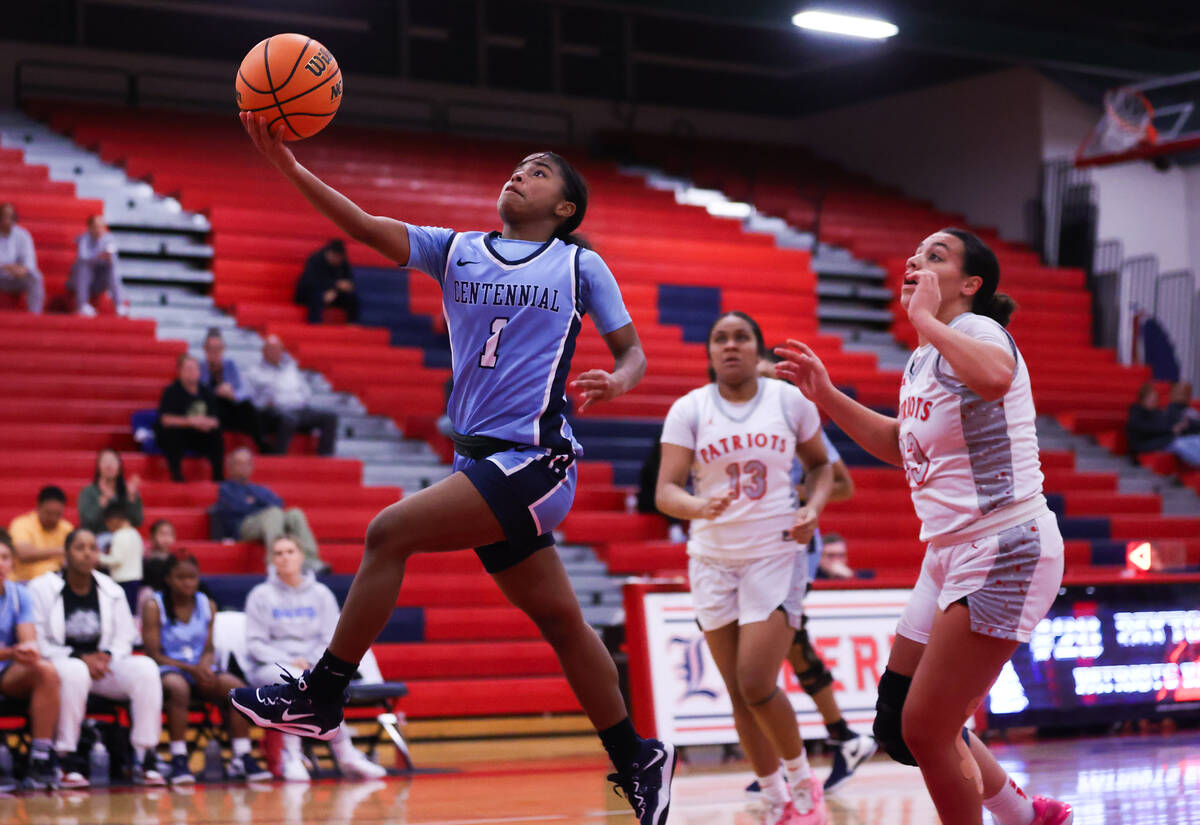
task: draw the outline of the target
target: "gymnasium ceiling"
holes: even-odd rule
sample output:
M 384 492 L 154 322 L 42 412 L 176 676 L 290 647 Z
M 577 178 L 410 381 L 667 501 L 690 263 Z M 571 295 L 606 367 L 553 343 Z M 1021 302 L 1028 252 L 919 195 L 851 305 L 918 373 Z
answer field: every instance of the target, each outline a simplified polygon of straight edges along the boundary
M 227 60 L 239 60 L 249 44 L 278 31 L 303 31 L 323 41 L 348 71 L 503 89 L 557 93 L 634 103 L 650 103 L 783 115 L 804 114 L 1019 64 L 1044 71 L 1088 99 L 1120 81 L 1200 69 L 1200 17 L 1196 0 L 1149 2 L 1102 0 L 282 0 L 41 0 L 10 5 L 2 38 Z M 901 34 L 885 42 L 867 42 L 801 31 L 789 24 L 792 13 L 808 7 L 877 14 L 898 23 Z

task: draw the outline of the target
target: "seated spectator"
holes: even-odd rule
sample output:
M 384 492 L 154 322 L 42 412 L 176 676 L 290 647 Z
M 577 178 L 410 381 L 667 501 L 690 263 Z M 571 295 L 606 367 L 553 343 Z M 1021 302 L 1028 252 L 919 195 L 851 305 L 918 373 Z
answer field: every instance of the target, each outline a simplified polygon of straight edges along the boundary
M 272 334 L 265 339 L 262 351 L 263 360 L 250 371 L 248 377 L 255 405 L 269 422 L 276 435 L 275 453 L 286 454 L 291 441 L 297 431 L 309 432 L 315 429 L 320 432 L 318 451 L 320 455 L 332 455 L 337 432 L 337 418 L 335 414 L 314 409 L 311 405 L 312 392 L 304 376 L 292 358 L 287 354 L 279 337 Z
M 259 412 L 249 397 L 249 390 L 242 382 L 238 368 L 233 360 L 224 357 L 225 345 L 220 329 L 212 328 L 208 332 L 204 341 L 205 358 L 200 365 L 200 383 L 209 389 L 215 399 L 217 416 L 223 430 L 245 433 L 253 439 L 259 452 L 267 452 L 268 446 L 264 440 L 262 422 Z
M 189 705 L 194 695 L 221 707 L 229 730 L 233 759 L 227 770 L 231 777 L 251 781 L 265 781 L 272 776 L 252 754 L 248 720 L 239 713 L 233 713 L 229 703 L 229 690 L 246 686 L 242 680 L 216 668 L 213 638 L 214 617 L 217 611 L 215 602 L 199 590 L 198 561 L 190 555 L 171 556 L 166 568 L 165 587 L 146 604 L 143 616 L 142 635 L 146 654 L 158 664 L 161 675 L 170 744 L 171 766 L 167 781 L 172 785 L 195 783 L 195 776 L 189 771 L 186 739 Z
M 839 533 L 829 533 L 824 536 L 823 549 L 818 568 L 816 578 L 831 579 L 847 579 L 854 578 L 856 574 L 847 564 L 848 552 L 845 540 Z
M 291 537 L 303 551 L 305 568 L 322 572 L 329 568 L 320 559 L 317 544 L 303 511 L 295 507 L 286 509 L 283 500 L 269 488 L 252 482 L 253 456 L 247 448 L 238 448 L 229 455 L 227 479 L 219 485 L 218 497 L 213 513 L 223 539 L 239 539 L 243 541 L 262 541 L 266 547 L 271 547 L 280 536 Z
M 28 698 L 32 745 L 25 785 L 27 789 L 50 789 L 57 786 L 52 760 L 53 737 L 57 722 L 60 697 L 60 681 L 54 666 L 39 653 L 33 615 L 33 601 L 24 583 L 9 581 L 14 561 L 14 551 L 10 536 L 0 529 L 0 696 L 10 698 Z M 69 788 L 89 784 L 81 774 L 66 774 L 62 783 Z M 0 774 L 0 792 L 11 792 L 16 786 L 12 776 Z
M 144 544 L 138 531 L 131 525 L 127 515 L 127 510 L 118 502 L 110 502 L 105 509 L 104 516 L 106 528 L 111 537 L 108 547 L 100 554 L 100 564 L 105 568 L 108 575 L 121 586 L 125 592 L 132 610 L 136 605 L 136 596 L 142 584 L 143 570 Z
M 1130 406 L 1127 428 L 1127 439 L 1130 451 L 1135 456 L 1146 452 L 1168 451 L 1189 467 L 1200 467 L 1200 435 L 1182 435 L 1188 424 L 1188 420 L 1180 415 L 1173 422 L 1167 409 L 1160 408 L 1158 392 L 1154 384 L 1148 381 L 1140 388 L 1137 402 Z
M 216 402 L 211 392 L 199 383 L 200 369 L 197 360 L 188 354 L 182 354 L 177 361 L 177 379 L 165 388 L 160 398 L 156 428 L 156 441 L 167 460 L 172 481 L 183 482 L 182 463 L 183 453 L 188 450 L 198 453 L 210 461 L 213 481 L 222 481 L 224 444 L 219 421 L 216 415 Z
M 0 292 L 25 293 L 28 312 L 41 314 L 44 304 L 44 288 L 42 275 L 38 268 L 33 240 L 29 232 L 17 224 L 17 213 L 12 202 L 0 203 Z
M 64 540 L 73 529 L 73 525 L 63 517 L 66 505 L 66 497 L 61 488 L 50 484 L 38 492 L 36 510 L 14 518 L 8 529 L 17 558 L 11 575 L 15 580 L 28 581 L 44 573 L 60 569 L 63 563 Z
M 1185 421 L 1180 435 L 1186 436 L 1200 433 L 1200 411 L 1191 406 L 1192 396 L 1192 386 L 1189 382 L 1180 381 L 1172 385 L 1168 398 L 1167 411 L 1168 420 L 1174 427 L 1181 420 Z
M 250 685 L 272 684 L 279 680 L 281 667 L 302 671 L 310 669 L 319 659 L 332 636 L 339 614 L 337 602 L 329 588 L 318 582 L 312 572 L 304 570 L 304 556 L 295 542 L 287 537 L 279 537 L 271 547 L 271 564 L 267 580 L 251 590 L 245 601 L 247 654 L 251 664 L 246 679 Z M 344 774 L 362 778 L 376 778 L 385 774 L 385 769 L 369 760 L 354 747 L 348 727 L 344 723 L 329 745 Z M 308 782 L 309 776 L 301 758 L 299 737 L 285 733 L 281 763 L 283 780 Z
M 61 572 L 45 572 L 29 584 L 40 650 L 54 665 L 61 681 L 61 700 L 55 748 L 65 759 L 64 770 L 87 774 L 86 756 L 76 752 L 90 692 L 113 700 L 129 700 L 131 720 L 130 740 L 135 753 L 134 778 L 138 784 L 162 785 L 165 781 L 158 769 L 155 749 L 161 737 L 162 688 L 155 663 L 147 657 L 131 655 L 137 633 L 124 591 L 109 577 L 97 571 L 99 555 L 94 533 L 80 528 L 71 532 L 65 540 L 65 566 Z
M 322 323 L 324 309 L 331 306 L 343 309 L 349 322 L 356 323 L 359 315 L 359 305 L 356 293 L 353 273 L 349 265 L 344 242 L 335 238 L 309 256 L 295 289 L 295 302 L 308 308 L 308 322 L 312 324 Z
M 159 519 L 150 526 L 149 541 L 146 546 L 143 561 L 142 589 L 139 593 L 137 603 L 139 608 L 144 598 L 150 594 L 146 590 L 162 590 L 165 585 L 165 573 L 169 560 L 173 554 L 176 537 L 175 528 L 169 520 Z
M 144 521 L 143 504 L 139 492 L 141 480 L 136 474 L 127 481 L 124 476 L 123 462 L 118 452 L 107 447 L 98 452 L 92 483 L 80 491 L 77 504 L 80 526 L 98 534 L 106 530 L 104 513 L 110 504 L 118 504 L 124 509 L 129 522 L 134 529 L 140 527 Z
M 123 314 L 127 311 L 124 305 L 121 281 L 118 268 L 118 253 L 116 239 L 109 233 L 104 217 L 92 214 L 87 221 L 87 231 L 77 238 L 77 258 L 71 269 L 67 286 L 76 298 L 76 311 L 82 316 L 96 316 L 96 310 L 92 302 L 108 291 L 118 312 Z

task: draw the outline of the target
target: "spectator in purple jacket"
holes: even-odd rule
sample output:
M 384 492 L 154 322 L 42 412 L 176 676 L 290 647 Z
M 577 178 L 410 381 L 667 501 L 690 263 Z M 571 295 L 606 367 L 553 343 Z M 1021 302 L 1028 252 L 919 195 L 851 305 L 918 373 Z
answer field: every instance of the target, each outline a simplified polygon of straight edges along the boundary
M 247 448 L 240 448 L 229 454 L 226 480 L 219 485 L 218 498 L 212 513 L 222 538 L 246 541 L 262 541 L 266 548 L 271 548 L 280 536 L 291 537 L 304 553 L 306 568 L 322 572 L 329 568 L 320 559 L 317 544 L 303 511 L 297 507 L 285 508 L 284 500 L 269 488 L 251 481 L 253 470 L 253 455 Z

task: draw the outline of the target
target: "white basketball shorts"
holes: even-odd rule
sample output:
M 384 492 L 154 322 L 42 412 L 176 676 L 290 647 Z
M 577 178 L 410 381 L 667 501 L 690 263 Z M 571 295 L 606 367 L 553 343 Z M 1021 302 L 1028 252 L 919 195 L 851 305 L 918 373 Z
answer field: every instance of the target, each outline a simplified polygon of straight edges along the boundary
M 801 628 L 803 601 L 807 585 L 807 564 L 797 564 L 795 543 L 790 543 L 790 551 L 741 562 L 721 560 L 700 556 L 690 556 L 689 561 L 689 577 L 697 621 L 703 631 L 711 631 L 735 622 L 743 625 L 767 620 L 775 609 L 782 609 L 789 624 L 797 630 Z M 799 546 L 799 552 L 804 552 L 804 546 Z
M 1048 511 L 1042 515 L 996 534 L 960 544 L 927 548 L 919 578 L 897 626 L 897 634 L 920 643 L 927 643 L 936 613 L 966 598 L 972 632 L 1027 643 L 1035 626 L 1045 615 L 1057 596 L 1064 570 L 1064 544 L 1054 514 Z

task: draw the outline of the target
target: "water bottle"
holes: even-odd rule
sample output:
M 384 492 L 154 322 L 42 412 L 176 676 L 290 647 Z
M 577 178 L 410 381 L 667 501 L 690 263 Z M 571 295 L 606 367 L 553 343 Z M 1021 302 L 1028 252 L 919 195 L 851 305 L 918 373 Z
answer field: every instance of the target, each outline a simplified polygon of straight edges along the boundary
M 214 737 L 210 737 L 205 745 L 204 754 L 204 765 L 202 775 L 205 782 L 219 782 L 225 780 L 225 771 L 222 756 L 220 742 Z
M 109 754 L 102 741 L 98 737 L 90 750 L 89 759 L 89 778 L 91 787 L 108 786 L 110 779 L 110 767 Z
M 11 752 L 6 743 L 0 742 L 0 783 L 7 779 L 11 779 L 13 775 L 13 758 Z

